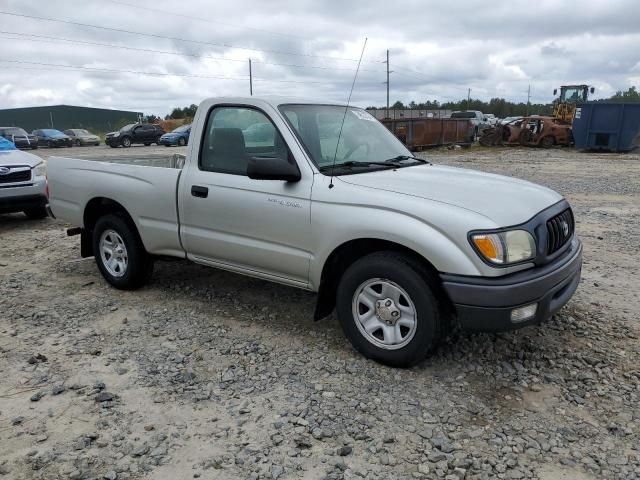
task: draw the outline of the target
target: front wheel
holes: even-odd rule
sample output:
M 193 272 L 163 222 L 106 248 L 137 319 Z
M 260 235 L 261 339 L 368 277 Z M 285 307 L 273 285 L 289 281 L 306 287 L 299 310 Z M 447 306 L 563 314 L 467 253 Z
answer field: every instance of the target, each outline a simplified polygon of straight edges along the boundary
M 178 146 L 182 146 L 181 147 L 186 145 L 186 141 L 184 137 L 180 137 L 178 140 Z
M 131 139 L 129 137 L 125 137 L 121 139 L 121 145 L 126 148 L 130 147 L 132 142 L 131 143 Z
M 145 250 L 135 227 L 129 219 L 120 215 L 108 214 L 97 221 L 93 231 L 93 250 L 98 268 L 105 279 L 114 287 L 125 290 L 132 290 L 142 287 L 149 279 L 153 271 L 153 260 Z
M 408 256 L 395 252 L 378 252 L 366 256 L 353 263 L 345 272 L 339 283 L 336 302 L 338 315 L 343 331 L 354 347 L 366 357 L 393 367 L 409 367 L 423 360 L 437 345 L 441 339 L 444 325 L 443 312 L 436 297 L 435 282 L 428 271 Z
M 543 137 L 541 141 L 541 146 L 544 148 L 552 148 L 555 144 L 555 142 L 554 137 L 550 136 L 545 136 L 547 137 Z
M 78 139 L 75 140 L 75 145 L 77 146 L 81 146 L 81 141 Z

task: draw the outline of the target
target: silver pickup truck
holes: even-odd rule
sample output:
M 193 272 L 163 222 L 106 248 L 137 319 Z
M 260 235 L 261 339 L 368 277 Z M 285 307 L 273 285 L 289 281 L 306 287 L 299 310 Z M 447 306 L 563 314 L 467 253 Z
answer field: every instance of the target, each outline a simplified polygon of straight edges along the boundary
M 574 218 L 567 200 L 552 190 L 522 180 L 433 164 L 413 156 L 381 123 L 360 108 L 282 99 L 222 98 L 204 100 L 197 111 L 184 164 L 169 168 L 110 163 L 54 157 L 49 161 L 50 205 L 54 215 L 75 226 L 70 233 L 81 233 L 81 255 L 94 257 L 104 278 L 116 288 L 133 289 L 142 286 L 152 274 L 154 258 L 171 256 L 317 292 L 316 320 L 329 315 L 335 309 L 346 336 L 363 355 L 392 366 L 411 366 L 425 357 L 454 325 L 481 331 L 508 330 L 543 321 L 562 307 L 576 290 L 580 278 L 582 245 L 574 233 Z

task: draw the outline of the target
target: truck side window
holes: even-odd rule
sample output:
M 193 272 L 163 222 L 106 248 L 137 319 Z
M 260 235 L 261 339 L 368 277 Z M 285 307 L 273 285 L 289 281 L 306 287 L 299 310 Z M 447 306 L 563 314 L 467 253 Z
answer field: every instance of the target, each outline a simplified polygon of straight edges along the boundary
M 216 107 L 209 113 L 205 129 L 199 161 L 200 170 L 240 175 L 246 175 L 248 160 L 253 157 L 275 157 L 288 160 L 288 149 L 282 137 L 266 115 L 258 110 L 245 107 Z

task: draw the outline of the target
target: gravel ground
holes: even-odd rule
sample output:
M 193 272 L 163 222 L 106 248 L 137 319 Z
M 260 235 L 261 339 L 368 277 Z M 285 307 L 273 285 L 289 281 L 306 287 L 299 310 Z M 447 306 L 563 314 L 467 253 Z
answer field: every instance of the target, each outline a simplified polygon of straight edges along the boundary
M 30 221 L 21 215 L 0 215 L 0 478 L 21 479 L 361 479 L 581 479 L 640 479 L 640 376 L 637 314 L 640 310 L 640 155 L 585 154 L 571 150 L 475 149 L 424 153 L 431 161 L 531 179 L 562 192 L 574 206 L 578 232 L 585 244 L 584 279 L 572 301 L 547 324 L 506 334 L 455 335 L 429 359 L 411 370 L 394 370 L 363 359 L 347 343 L 335 318 L 313 323 L 313 294 L 183 262 L 158 262 L 152 283 L 138 292 L 115 291 L 102 280 L 92 259 L 79 260 L 79 239 L 65 237 L 65 225 L 55 220 Z M 126 152 L 101 147 L 52 152 L 76 156 L 118 156 Z M 145 147 L 128 149 L 126 155 L 165 155 L 183 150 Z

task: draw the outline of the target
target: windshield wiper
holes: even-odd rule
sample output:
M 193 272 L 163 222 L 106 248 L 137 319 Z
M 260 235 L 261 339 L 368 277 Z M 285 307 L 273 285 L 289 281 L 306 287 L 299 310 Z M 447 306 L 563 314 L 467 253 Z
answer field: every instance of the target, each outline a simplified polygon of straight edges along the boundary
M 377 166 L 381 166 L 391 168 L 395 165 L 386 161 L 381 162 L 377 161 L 345 161 L 347 162 L 337 163 L 334 165 L 329 164 L 323 166 L 318 169 L 321 171 L 325 171 L 330 170 L 334 168 L 347 168 L 358 167 Z
M 408 160 L 413 160 L 420 163 L 425 164 L 430 164 L 432 163 L 424 159 L 413 156 L 407 155 L 398 155 L 398 156 L 385 160 L 386 163 L 393 163 L 391 164 L 397 163 Z

